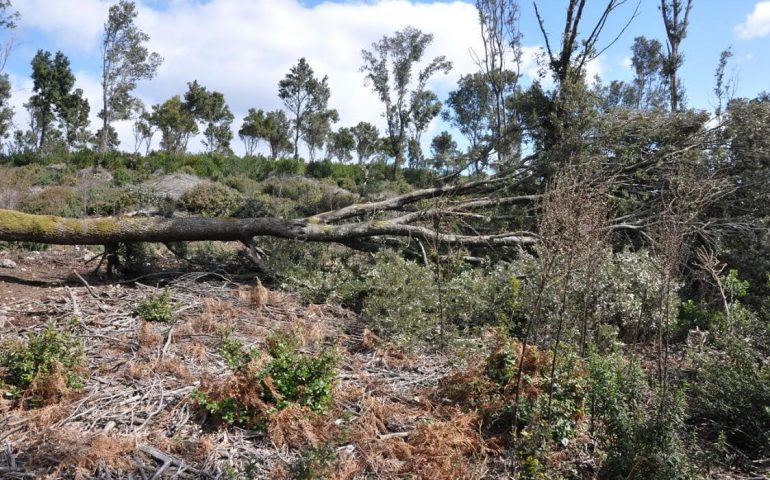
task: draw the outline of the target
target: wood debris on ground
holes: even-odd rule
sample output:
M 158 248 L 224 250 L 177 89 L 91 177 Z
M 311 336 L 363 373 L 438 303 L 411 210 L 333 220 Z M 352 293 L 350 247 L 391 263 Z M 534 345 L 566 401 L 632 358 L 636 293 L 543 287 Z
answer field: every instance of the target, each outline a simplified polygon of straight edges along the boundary
M 330 478 L 362 478 L 369 474 L 384 478 L 482 478 L 487 468 L 485 445 L 479 434 L 478 418 L 431 401 L 429 392 L 450 370 L 448 359 L 438 354 L 410 357 L 381 342 L 354 313 L 334 305 L 302 305 L 289 294 L 265 289 L 261 284 L 238 284 L 223 276 L 192 272 L 162 279 L 150 277 L 132 282 L 90 282 L 82 275 L 69 275 L 45 287 L 4 280 L 0 285 L 0 340 L 28 337 L 51 324 L 70 329 L 84 343 L 86 387 L 79 389 L 62 388 L 37 409 L 7 395 L 0 402 L 0 478 L 122 478 L 145 479 L 178 478 L 291 478 L 310 452 L 332 449 L 334 460 L 318 467 Z M 311 352 L 316 345 L 335 345 L 340 355 L 333 404 L 319 415 L 304 407 L 289 407 L 273 415 L 265 429 L 248 430 L 237 425 L 213 424 L 190 395 L 206 379 L 225 379 L 232 372 L 216 349 L 222 331 L 231 331 L 248 347 L 262 348 L 266 337 L 273 331 L 285 331 L 299 338 L 300 347 Z M 172 322 L 150 323 L 136 317 L 135 306 L 146 297 L 168 291 L 174 308 Z

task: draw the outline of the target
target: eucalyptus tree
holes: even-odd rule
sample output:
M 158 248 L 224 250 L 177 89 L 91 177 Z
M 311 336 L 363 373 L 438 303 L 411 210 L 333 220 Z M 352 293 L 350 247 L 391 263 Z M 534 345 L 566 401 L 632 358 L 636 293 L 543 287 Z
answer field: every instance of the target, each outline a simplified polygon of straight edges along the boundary
M 150 122 L 150 113 L 146 111 L 144 105 L 140 104 L 141 106 L 136 113 L 136 119 L 132 127 L 135 143 L 134 153 L 138 153 L 144 144 L 144 155 L 148 155 L 152 145 L 152 140 L 156 131 L 156 127 Z
M 7 138 L 11 129 L 14 112 L 13 108 L 9 104 L 11 96 L 11 83 L 8 74 L 3 73 L 7 61 L 14 46 L 16 23 L 19 18 L 19 13 L 13 9 L 10 0 L 0 0 L 0 31 L 5 37 L 0 43 L 0 138 Z
M 493 140 L 496 130 L 492 127 L 496 125 L 497 114 L 495 93 L 483 73 L 477 73 L 462 76 L 458 82 L 458 88 L 448 94 L 447 108 L 442 114 L 442 118 L 460 131 L 469 143 L 469 153 L 476 173 L 480 172 L 488 163 L 490 152 L 494 149 Z
M 421 144 L 422 135 L 427 129 L 432 121 L 438 116 L 441 111 L 442 105 L 435 93 L 428 90 L 417 93 L 412 101 L 413 107 L 412 118 L 409 127 L 409 138 L 408 143 L 409 163 L 411 168 L 419 168 L 423 167 L 423 154 Z
M 36 149 L 41 150 L 56 138 L 63 141 L 69 146 L 74 146 L 77 142 L 84 143 L 87 137 L 85 131 L 88 125 L 88 117 L 90 107 L 81 89 L 74 89 L 75 77 L 71 70 L 69 60 L 61 51 L 53 55 L 49 51 L 39 50 L 32 61 L 33 94 L 26 105 L 32 120 L 33 132 L 37 141 Z M 55 122 L 59 121 L 62 131 L 56 131 Z
M 337 158 L 339 161 L 345 163 L 353 159 L 352 152 L 355 148 L 356 142 L 351 128 L 343 127 L 331 134 L 327 146 L 327 150 L 329 157 Z
M 225 101 L 223 93 L 211 91 L 199 84 L 197 80 L 188 84 L 188 90 L 184 96 L 184 104 L 195 120 L 202 123 L 205 127 L 203 131 L 204 138 L 202 142 L 207 149 L 208 153 L 218 152 L 223 153 L 231 153 L 230 144 L 233 137 L 231 127 L 234 117 Z
M 312 144 L 308 148 L 315 148 L 318 128 L 316 128 L 326 115 L 330 93 L 327 76 L 320 80 L 317 79 L 313 70 L 304 58 L 300 58 L 297 64 L 293 66 L 283 79 L 279 83 L 279 97 L 283 102 L 291 116 L 293 135 L 294 159 L 299 157 L 298 151 L 300 138 L 312 127 L 316 130 L 310 134 Z M 311 126 L 311 120 L 315 123 L 315 127 Z
M 247 156 L 255 155 L 258 145 L 260 141 L 265 141 L 270 151 L 271 158 L 275 160 L 279 156 L 292 150 L 292 144 L 289 137 L 290 133 L 290 124 L 285 114 L 282 110 L 278 110 L 265 113 L 262 109 L 258 110 L 251 108 L 248 112 L 238 133 L 244 143 Z
M 432 161 L 434 168 L 445 173 L 449 173 L 458 166 L 454 160 L 458 157 L 459 153 L 456 142 L 448 131 L 443 131 L 431 140 L 431 151 L 433 156 Z
M 359 164 L 364 164 L 378 150 L 380 142 L 379 135 L 379 130 L 371 123 L 362 121 L 350 129 L 355 143 L 355 148 L 357 159 Z
M 244 143 L 245 152 L 245 156 L 253 156 L 256 152 L 259 142 L 262 138 L 265 120 L 265 111 L 250 108 L 238 132 L 239 136 Z
M 371 51 L 362 50 L 363 64 L 360 70 L 366 74 L 366 80 L 383 104 L 387 127 L 385 141 L 386 153 L 393 158 L 393 177 L 397 177 L 399 168 L 404 162 L 410 138 L 409 133 L 410 126 L 415 120 L 424 118 L 423 107 L 433 108 L 433 104 L 426 101 L 427 85 L 432 76 L 438 72 L 448 73 L 453 65 L 443 56 L 435 57 L 423 67 L 418 68 L 426 50 L 433 40 L 433 35 L 424 33 L 413 27 L 407 27 L 389 36 L 384 36 L 380 41 L 373 43 Z
M 8 105 L 11 97 L 11 83 L 7 74 L 2 74 L 0 77 L 0 138 L 6 138 L 9 134 L 13 121 L 14 109 Z
M 309 161 L 315 161 L 316 157 L 316 151 L 321 150 L 328 142 L 329 138 L 332 133 L 332 124 L 339 121 L 339 115 L 335 109 L 324 109 L 308 113 L 306 124 L 302 133 L 302 137 L 308 149 Z
M 268 112 L 265 116 L 265 120 L 263 134 L 263 138 L 267 143 L 270 151 L 270 155 L 273 160 L 284 154 L 291 152 L 292 146 L 290 135 L 291 124 L 283 110 L 275 110 Z
M 198 133 L 198 128 L 194 118 L 188 107 L 182 100 L 178 94 L 161 104 L 154 105 L 149 119 L 149 123 L 157 128 L 161 134 L 161 141 L 160 145 L 163 150 L 170 154 L 179 154 L 185 152 L 190 137 Z
M 667 53 L 664 65 L 664 73 L 667 77 L 670 97 L 670 108 L 672 112 L 679 111 L 683 108 L 684 91 L 679 82 L 678 72 L 684 60 L 680 47 L 681 43 L 686 37 L 689 24 L 689 17 L 693 4 L 693 0 L 661 0 L 660 7 L 667 38 Z
M 635 74 L 633 82 L 635 90 L 636 108 L 645 110 L 658 108 L 662 108 L 665 104 L 665 97 L 668 90 L 664 75 L 665 58 L 662 52 L 663 46 L 658 40 L 642 36 L 634 39 L 634 43 L 631 48 L 632 52 L 631 63 Z
M 517 0 L 476 0 L 483 50 L 480 54 L 472 52 L 479 67 L 481 76 L 461 86 L 466 89 L 475 88 L 480 90 L 477 95 L 490 94 L 491 119 L 489 124 L 491 145 L 496 149 L 498 163 L 506 163 L 519 156 L 521 134 L 515 123 L 515 102 L 508 101 L 518 90 L 522 52 L 522 35 L 519 29 L 520 10 Z
M 128 0 L 121 0 L 110 8 L 107 22 L 104 26 L 102 41 L 102 70 L 101 81 L 103 106 L 98 116 L 102 119 L 99 148 L 102 152 L 108 149 L 108 133 L 113 121 L 130 119 L 136 99 L 131 95 L 140 80 L 153 78 L 162 62 L 162 58 L 159 54 L 149 51 L 146 45 L 150 37 L 135 25 L 137 14 L 135 2 Z

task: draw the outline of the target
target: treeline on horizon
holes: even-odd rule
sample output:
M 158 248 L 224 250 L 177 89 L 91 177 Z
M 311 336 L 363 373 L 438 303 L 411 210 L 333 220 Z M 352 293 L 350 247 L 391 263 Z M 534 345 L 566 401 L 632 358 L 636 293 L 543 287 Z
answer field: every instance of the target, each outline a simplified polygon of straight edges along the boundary
M 0 135 L 5 141 L 4 156 L 17 165 L 74 152 L 117 150 L 120 144 L 113 122 L 132 120 L 133 144 L 123 150 L 149 156 L 156 139 L 159 151 L 176 156 L 187 152 L 190 139 L 201 133 L 204 153 L 231 156 L 236 134 L 243 143 L 245 157 L 257 155 L 262 144 L 269 158 L 299 158 L 301 149 L 309 161 L 326 160 L 363 165 L 372 161 L 392 163 L 394 177 L 400 167 L 435 170 L 443 174 L 488 172 L 536 164 L 564 139 L 559 132 L 567 127 L 585 141 L 598 130 L 594 119 L 608 118 L 620 112 L 654 114 L 684 112 L 707 119 L 707 114 L 686 108 L 685 89 L 678 74 L 685 57 L 680 49 L 689 25 L 689 8 L 668 9 L 666 41 L 637 36 L 630 49 L 634 80 L 603 83 L 599 78 L 586 79 L 585 65 L 600 56 L 599 29 L 579 43 L 576 38 L 563 38 L 562 52 L 552 51 L 548 36 L 541 64 L 541 77 L 524 87 L 519 72 L 523 36 L 518 32 L 519 12 L 515 2 L 477 1 L 485 49 L 474 53 L 481 70 L 462 76 L 443 103 L 428 85 L 431 78 L 453 68 L 443 55 L 429 60 L 423 58 L 434 37 L 410 26 L 386 36 L 361 53 L 363 79 L 381 101 L 387 128 L 382 132 L 370 122 L 362 121 L 351 127 L 334 128 L 340 116 L 330 105 L 331 93 L 327 77 L 318 77 L 307 60 L 301 57 L 278 84 L 278 95 L 285 108 L 271 111 L 251 108 L 238 126 L 222 92 L 211 90 L 195 80 L 188 83 L 186 91 L 149 107 L 132 94 L 139 82 L 152 80 L 163 60 L 160 54 L 147 50 L 148 36 L 134 24 L 138 12 L 133 1 L 124 0 L 112 5 L 102 38 L 101 84 L 104 102 L 98 114 L 101 124 L 95 132 L 89 118 L 91 106 L 79 88 L 65 53 L 39 50 L 32 60 L 33 93 L 24 105 L 30 116 L 29 128 L 15 128 L 13 110 L 8 104 L 12 90 L 7 73 L 0 78 Z M 735 80 L 724 75 L 731 52 L 725 49 L 716 68 L 714 92 L 718 103 L 710 117 L 723 125 L 743 100 L 730 98 Z M 431 122 L 440 117 L 463 137 L 459 142 L 446 130 L 431 139 L 429 152 L 423 151 L 423 137 Z M 7 1 L 2 6 L 2 28 L 13 31 L 18 15 Z M 625 2 L 609 1 L 600 26 Z M 571 12 L 566 20 L 567 26 L 579 26 L 581 13 Z M 547 74 L 557 81 L 551 90 L 544 89 L 541 81 Z M 539 10 L 536 19 L 544 27 Z M 766 101 L 762 94 L 755 101 Z

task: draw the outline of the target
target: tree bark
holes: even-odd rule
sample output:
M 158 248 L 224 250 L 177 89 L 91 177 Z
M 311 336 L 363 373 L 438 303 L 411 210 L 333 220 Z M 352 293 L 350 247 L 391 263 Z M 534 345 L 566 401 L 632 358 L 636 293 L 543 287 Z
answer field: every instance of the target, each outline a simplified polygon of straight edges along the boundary
M 335 242 L 345 244 L 376 237 L 409 237 L 449 245 L 488 247 L 534 244 L 537 240 L 534 235 L 507 233 L 487 235 L 462 235 L 437 232 L 427 227 L 386 220 L 340 224 L 336 225 L 316 223 L 313 218 L 288 221 L 275 218 L 250 218 L 246 219 L 193 217 L 177 218 L 155 218 L 109 217 L 82 219 L 74 219 L 52 216 L 36 215 L 0 209 L 0 241 L 29 241 L 52 244 L 71 245 L 97 245 L 137 242 L 220 241 L 239 241 L 249 243 L 253 237 L 264 236 L 320 242 Z

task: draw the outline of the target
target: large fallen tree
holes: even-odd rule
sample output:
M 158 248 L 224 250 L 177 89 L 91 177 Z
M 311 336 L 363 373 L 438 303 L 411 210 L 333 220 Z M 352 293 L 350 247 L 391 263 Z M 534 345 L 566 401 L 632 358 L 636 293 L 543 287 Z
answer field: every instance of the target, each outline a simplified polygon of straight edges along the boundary
M 538 242 L 534 233 L 498 231 L 481 233 L 476 227 L 467 227 L 470 221 L 481 226 L 491 218 L 480 213 L 522 203 L 529 204 L 538 199 L 537 195 L 504 196 L 510 184 L 510 177 L 500 176 L 460 184 L 424 189 L 376 202 L 354 204 L 308 217 L 293 219 L 265 218 L 220 218 L 187 216 L 177 217 L 147 217 L 123 216 L 80 219 L 28 214 L 17 211 L 0 209 L 0 241 L 27 241 L 51 244 L 112 246 L 123 243 L 148 242 L 168 243 L 190 241 L 237 241 L 254 246 L 254 238 L 263 236 L 319 242 L 335 242 L 368 251 L 395 238 L 425 241 L 432 245 L 457 246 L 472 248 L 530 245 Z M 466 228 L 440 229 L 438 218 L 462 218 Z

